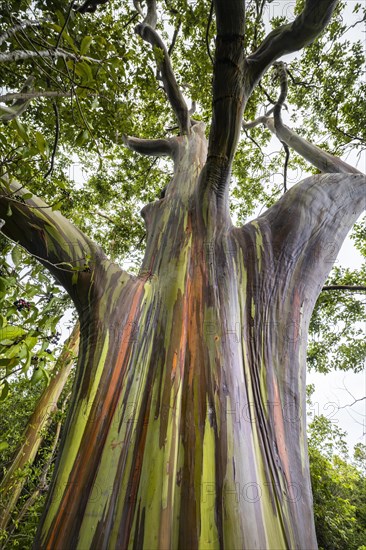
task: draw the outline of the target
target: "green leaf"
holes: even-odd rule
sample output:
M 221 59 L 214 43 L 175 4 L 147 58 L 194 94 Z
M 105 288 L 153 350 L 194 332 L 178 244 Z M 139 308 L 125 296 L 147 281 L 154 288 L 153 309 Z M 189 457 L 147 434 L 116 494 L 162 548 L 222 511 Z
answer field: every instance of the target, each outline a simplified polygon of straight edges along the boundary
M 87 141 L 89 137 L 89 133 L 87 129 L 80 131 L 75 140 L 75 145 L 80 146 L 81 146 Z
M 3 385 L 0 396 L 0 401 L 1 401 L 5 400 L 9 392 L 9 384 L 7 380 L 4 380 L 3 383 Z
M 2 293 L 6 292 L 7 286 L 8 286 L 8 282 L 5 278 L 1 277 L 0 278 L 0 293 Z
M 84 62 L 77 63 L 75 67 L 75 71 L 77 75 L 81 77 L 82 79 L 83 84 L 85 84 L 89 83 L 93 81 L 93 74 L 91 68 L 88 64 L 89 63 L 82 61 Z
M 20 248 L 17 246 L 15 246 L 12 250 L 11 255 L 13 263 L 16 268 L 18 267 L 22 259 L 22 256 Z
M 16 117 L 14 120 L 13 118 L 12 124 L 15 128 L 20 137 L 27 143 L 29 142 L 29 137 L 25 128 L 18 120 Z
M 0 344 L 4 341 L 10 341 L 11 343 L 21 336 L 23 336 L 26 332 L 25 330 L 20 327 L 9 325 L 6 326 L 0 329 Z M 8 344 L 4 344 L 2 345 L 6 345 Z
M 73 285 L 77 284 L 78 278 L 78 273 L 79 272 L 75 271 L 72 276 L 72 285 Z
M 61 206 L 62 208 L 63 202 L 62 200 L 61 200 L 56 203 L 52 205 L 52 210 L 55 211 L 60 210 Z
M 32 198 L 33 197 L 33 193 L 28 192 L 26 193 L 25 193 L 22 195 L 21 196 L 23 200 L 27 200 Z
M 85 55 L 88 51 L 90 47 L 91 43 L 93 39 L 91 36 L 85 36 L 82 41 L 81 43 L 80 50 L 81 55 Z
M 3 451 L 9 447 L 9 444 L 8 443 L 4 441 L 0 441 L 0 452 Z
M 46 157 L 45 152 L 47 148 L 47 144 L 45 139 L 41 132 L 37 131 L 36 130 L 35 135 L 36 141 L 38 149 L 42 156 Z
M 43 373 L 43 369 L 40 367 L 38 366 L 34 368 L 33 373 L 31 379 L 31 385 L 33 385 L 42 380 L 44 376 Z

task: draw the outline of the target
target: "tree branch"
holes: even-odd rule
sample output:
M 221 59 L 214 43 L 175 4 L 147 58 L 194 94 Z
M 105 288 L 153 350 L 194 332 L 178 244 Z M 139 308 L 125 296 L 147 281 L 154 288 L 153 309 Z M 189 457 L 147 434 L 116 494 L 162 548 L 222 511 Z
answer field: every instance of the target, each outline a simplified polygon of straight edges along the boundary
M 212 65 L 214 64 L 214 61 L 211 54 L 209 40 L 209 33 L 212 21 L 214 5 L 213 4 L 213 0 L 211 0 L 210 9 L 207 23 L 205 36 L 206 46 L 207 53 L 211 61 Z
M 181 24 L 181 19 L 180 21 L 179 19 L 178 24 L 174 31 L 171 43 L 168 50 L 168 55 L 170 56 L 172 53 L 175 46 L 178 35 L 180 30 Z
M 189 133 L 190 123 L 188 108 L 177 82 L 172 68 L 169 55 L 167 49 L 155 28 L 157 16 L 156 13 L 156 5 L 155 0 L 149 0 L 147 3 L 148 7 L 147 14 L 143 22 L 135 27 L 135 32 L 146 42 L 150 44 L 153 48 L 158 71 L 161 75 L 165 91 L 172 108 L 177 118 L 181 135 Z M 139 2 L 135 2 L 135 6 L 139 6 Z
M 49 169 L 47 171 L 44 175 L 44 179 L 48 178 L 52 173 L 53 171 L 56 154 L 60 131 L 60 124 L 58 108 L 56 102 L 53 102 L 53 108 L 55 115 L 55 135 L 54 142 Z
M 71 97 L 73 93 L 65 91 L 57 91 L 51 90 L 53 91 L 36 91 L 28 92 L 8 93 L 0 96 L 0 102 L 7 103 L 16 100 L 30 100 L 38 98 L 48 98 L 67 97 Z
M 360 285 L 330 285 L 326 286 L 323 286 L 322 291 L 343 290 L 355 291 L 356 292 L 362 291 L 366 291 L 366 286 Z
M 324 29 L 329 21 L 339 1 L 340 0 L 305 0 L 305 5 L 303 10 L 292 23 L 286 24 L 281 26 L 269 33 L 257 50 L 247 58 L 250 73 L 251 89 L 253 89 L 263 74 L 274 61 L 284 55 L 297 51 L 310 44 L 315 40 Z
M 205 168 L 205 186 L 213 191 L 220 200 L 227 195 L 227 190 L 230 178 L 232 162 L 238 141 L 245 102 L 245 65 L 244 44 L 245 22 L 245 3 L 241 0 L 214 0 L 217 31 L 214 67 L 213 69 L 212 118 L 207 160 Z
M 0 179 L 0 216 L 3 221 L 1 231 L 8 237 L 21 245 L 44 264 L 60 283 L 67 290 L 77 307 L 84 306 L 86 302 L 94 268 L 105 257 L 102 250 L 58 212 L 54 211 L 35 195 L 29 198 L 29 192 L 17 183 L 7 184 Z
M 19 116 L 28 108 L 30 101 L 29 99 L 17 99 L 9 108 L 0 106 L 0 111 L 5 111 L 5 114 L 0 115 L 0 120 L 4 122 L 8 122 Z M 30 75 L 26 80 L 20 92 L 27 93 L 30 88 L 31 89 L 34 79 L 33 75 Z
M 40 24 L 44 21 L 36 21 L 28 20 L 15 25 L 0 35 L 0 45 L 2 45 L 7 39 L 15 34 L 20 30 L 22 30 L 30 26 L 40 26 Z
M 4 53 L 0 53 L 0 63 L 4 63 L 15 62 L 28 59 L 35 58 L 49 58 L 47 57 L 55 58 L 60 57 L 64 59 L 71 59 L 77 61 L 84 60 L 96 63 L 100 63 L 102 61 L 97 59 L 71 53 L 61 49 L 55 50 L 39 50 L 35 51 L 27 50 L 18 50 L 11 52 Z
M 350 173 L 361 174 L 361 172 L 341 159 L 328 153 L 315 145 L 312 144 L 300 136 L 283 124 L 281 114 L 281 110 L 287 95 L 288 83 L 286 66 L 282 61 L 274 64 L 278 76 L 280 81 L 280 95 L 274 107 L 263 116 L 259 117 L 252 122 L 242 122 L 243 129 L 252 128 L 260 124 L 264 124 L 280 141 L 293 149 L 300 155 L 324 173 Z M 273 111 L 273 118 L 268 117 Z
M 175 139 L 159 139 L 153 140 L 136 138 L 123 135 L 123 141 L 126 146 L 130 149 L 138 153 L 151 156 L 169 156 L 173 158 L 175 150 Z
M 357 403 L 361 402 L 365 400 L 366 400 L 366 396 L 359 398 L 354 400 L 353 402 L 343 406 L 338 406 L 338 409 L 342 409 L 344 408 L 351 407 Z
M 296 292 L 309 302 L 309 307 L 313 306 L 318 295 L 321 291 L 325 280 L 349 231 L 366 206 L 366 177 L 361 174 L 340 174 L 313 175 L 292 187 L 279 201 L 256 220 L 262 232 L 262 238 L 273 245 L 273 264 L 276 268 L 277 278 L 281 280 L 282 292 L 287 293 Z

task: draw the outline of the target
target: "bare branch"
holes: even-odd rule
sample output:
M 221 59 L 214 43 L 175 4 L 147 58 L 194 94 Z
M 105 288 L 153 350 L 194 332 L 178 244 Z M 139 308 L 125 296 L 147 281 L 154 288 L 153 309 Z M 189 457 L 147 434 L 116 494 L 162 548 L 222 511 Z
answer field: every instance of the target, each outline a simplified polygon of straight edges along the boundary
M 66 17 L 64 21 L 64 23 L 59 34 L 55 45 L 55 49 L 58 49 L 65 29 L 66 29 L 71 15 L 71 12 L 75 3 L 75 0 L 71 0 Z
M 322 287 L 322 291 L 343 290 L 359 292 L 362 291 L 366 291 L 366 286 L 360 285 L 330 285 Z
M 191 116 L 195 113 L 197 106 L 196 101 L 192 100 L 191 107 L 189 110 L 189 115 Z M 192 123 L 193 125 L 193 120 Z
M 146 0 L 147 8 L 147 13 L 143 21 L 143 25 L 148 25 L 153 29 L 155 30 L 157 21 L 156 0 Z M 134 3 L 135 7 L 140 14 L 143 15 L 143 13 L 138 0 L 134 0 Z
M 213 77 L 212 109 L 213 111 L 207 158 L 205 169 L 205 183 L 202 183 L 203 187 L 211 188 L 219 198 L 226 197 L 230 178 L 232 162 L 239 138 L 240 130 L 245 102 L 245 63 L 244 44 L 245 22 L 245 2 L 238 0 L 214 0 L 217 31 L 215 57 Z M 202 187 L 202 192 L 206 191 Z
M 182 134 L 186 134 L 189 132 L 190 124 L 188 109 L 182 93 L 175 78 L 167 50 L 163 42 L 157 32 L 149 25 L 143 23 L 136 26 L 135 32 L 140 35 L 143 40 L 151 44 L 154 50 L 156 50 L 155 55 L 157 67 L 162 79 L 165 91 L 174 112 L 178 120 L 179 127 Z
M 316 146 L 310 143 L 283 124 L 281 114 L 281 110 L 287 95 L 287 89 L 288 87 L 286 66 L 282 61 L 274 64 L 277 75 L 279 77 L 281 90 L 278 100 L 274 107 L 263 116 L 258 118 L 252 122 L 243 122 L 242 127 L 245 129 L 252 128 L 262 123 L 285 145 L 290 147 L 316 167 L 322 172 L 327 173 L 350 173 L 361 174 L 361 172 L 339 158 L 330 154 Z M 273 118 L 267 116 L 273 111 Z
M 46 98 L 67 97 L 71 97 L 72 93 L 68 92 L 49 90 L 51 91 L 36 91 L 28 92 L 8 93 L 0 96 L 0 102 L 7 103 L 16 100 L 30 100 L 38 98 Z
M 141 139 L 124 135 L 123 140 L 124 144 L 130 149 L 138 153 L 151 156 L 168 156 L 173 157 L 175 150 L 175 143 L 174 139 L 158 139 L 154 140 L 146 139 Z
M 284 124 L 275 126 L 273 118 L 268 118 L 266 123 L 267 128 L 279 138 L 281 142 L 285 143 L 322 172 L 325 173 L 348 173 L 361 174 L 361 172 L 341 159 L 330 154 L 298 135 Z
M 18 99 L 9 107 L 0 107 L 0 111 L 5 111 L 5 114 L 1 115 L 0 118 L 3 122 L 8 122 L 15 118 L 19 116 L 28 108 L 30 101 L 29 99 Z M 20 91 L 25 93 L 31 88 L 34 81 L 33 74 L 26 79 L 26 81 Z
M 286 54 L 297 51 L 310 44 L 315 40 L 324 29 L 329 21 L 339 1 L 340 0 L 306 0 L 304 8 L 298 17 L 291 23 L 283 25 L 272 31 L 264 40 L 257 50 L 247 58 L 250 72 L 251 89 L 253 89 L 263 74 L 275 60 Z
M 55 135 L 53 148 L 51 158 L 50 166 L 46 173 L 45 172 L 44 179 L 45 179 L 51 175 L 53 171 L 55 158 L 56 154 L 59 137 L 60 129 L 60 125 L 59 114 L 56 102 L 53 102 L 53 107 L 55 115 Z
M 268 120 L 269 115 L 273 112 L 273 107 L 269 112 L 264 115 L 258 117 L 253 121 L 249 122 L 245 121 L 242 122 L 242 129 L 244 130 L 253 128 L 261 124 L 266 125 Z
M 285 155 L 284 172 L 284 185 L 283 183 L 284 188 L 284 192 L 288 191 L 287 190 L 287 172 L 289 159 L 290 155 L 290 151 L 289 148 L 285 142 L 282 142 L 283 147 L 285 151 Z
M 339 409 L 348 408 L 346 407 L 351 407 L 357 403 L 366 400 L 366 396 L 359 398 L 354 400 L 353 402 L 346 405 L 340 406 L 338 406 Z
M 9 38 L 15 34 L 19 31 L 30 26 L 36 26 L 38 27 L 43 22 L 40 20 L 31 21 L 33 20 L 27 20 L 29 21 L 24 21 L 15 25 L 0 35 L 0 45 L 1 45 Z
M 282 287 L 281 292 L 287 296 L 296 291 L 300 301 L 303 300 L 310 313 L 329 273 L 345 238 L 365 207 L 366 177 L 361 174 L 332 174 L 318 174 L 305 179 L 289 189 L 280 200 L 256 220 L 264 238 L 272 243 L 274 256 L 273 261 Z M 299 273 L 301 273 L 301 283 L 299 286 Z
M 90 61 L 95 63 L 99 63 L 102 61 L 97 59 L 79 55 L 74 54 L 61 49 L 55 50 L 40 50 L 36 51 L 26 50 L 17 50 L 12 52 L 0 53 L 0 63 L 7 63 L 34 58 L 49 58 L 47 57 L 56 58 L 71 59 L 77 61 L 85 60 Z
M 213 2 L 213 0 L 211 0 L 210 10 L 207 23 L 205 36 L 206 46 L 207 53 L 213 66 L 214 62 L 210 49 L 209 40 L 209 33 L 212 21 L 213 11 L 214 7 Z
M 174 31 L 171 44 L 170 45 L 168 51 L 168 52 L 169 57 L 172 53 L 175 46 L 176 42 L 179 32 L 181 25 L 181 19 L 180 21 L 179 19 L 178 24 Z

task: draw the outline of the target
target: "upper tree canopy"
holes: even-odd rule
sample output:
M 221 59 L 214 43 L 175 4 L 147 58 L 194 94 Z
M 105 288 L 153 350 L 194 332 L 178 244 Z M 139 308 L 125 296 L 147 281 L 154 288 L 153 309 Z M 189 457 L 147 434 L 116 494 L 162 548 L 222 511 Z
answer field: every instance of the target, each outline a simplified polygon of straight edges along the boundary
M 131 248 L 139 247 L 144 231 L 138 208 L 155 198 L 168 181 L 159 168 L 162 163 L 141 158 L 136 166 L 135 158 L 123 145 L 123 134 L 147 138 L 163 138 L 177 134 L 185 109 L 197 106 L 193 118 L 205 121 L 213 141 L 217 126 L 228 149 L 233 148 L 239 129 L 240 110 L 232 116 L 236 102 L 212 100 L 212 74 L 221 75 L 227 89 L 236 77 L 219 59 L 213 64 L 216 33 L 243 35 L 241 63 L 246 63 L 247 92 L 271 63 L 285 53 L 298 50 L 316 39 L 289 67 L 289 91 L 287 100 L 292 116 L 306 136 L 320 136 L 330 151 L 337 154 L 361 147 L 365 123 L 361 100 L 364 88 L 361 69 L 363 61 L 361 41 L 351 42 L 346 21 L 354 10 L 351 24 L 363 19 L 362 9 L 357 3 L 347 6 L 341 2 L 319 2 L 299 2 L 295 10 L 258 0 L 246 3 L 244 26 L 244 2 L 232 3 L 238 13 L 230 19 L 226 6 L 220 15 L 220 2 L 210 17 L 210 5 L 204 1 L 158 3 L 156 30 L 168 51 L 175 77 L 163 61 L 164 54 L 158 43 L 152 46 L 140 38 L 147 4 L 110 2 L 83 7 L 72 1 L 66 9 L 64 3 L 38 2 L 29 7 L 27 2 L 7 2 L 3 11 L 0 74 L 7 108 L 22 114 L 10 121 L 12 114 L 4 111 L 2 144 L 4 169 L 56 206 L 108 249 L 112 240 L 112 253 L 119 256 Z M 273 172 L 283 172 L 283 154 L 269 157 L 260 150 L 269 142 L 270 134 L 259 128 L 243 131 L 233 168 L 235 179 L 232 206 L 242 222 L 260 204 L 269 205 L 282 194 L 282 179 L 263 185 Z M 259 113 L 260 108 L 268 110 L 278 94 L 278 82 L 264 75 L 260 86 L 255 89 L 246 108 L 245 120 L 253 120 Z M 323 34 L 320 33 L 335 8 L 335 15 Z M 296 167 L 300 161 L 291 155 L 289 167 Z M 227 91 L 214 87 L 214 96 L 225 95 Z M 150 31 L 144 38 L 155 41 Z M 29 158 L 27 163 L 18 162 L 20 158 Z M 235 118 L 237 129 L 231 130 Z M 222 28 L 215 28 L 220 19 Z M 102 230 L 95 227 L 96 219 Z M 230 124 L 224 119 L 230 115 Z

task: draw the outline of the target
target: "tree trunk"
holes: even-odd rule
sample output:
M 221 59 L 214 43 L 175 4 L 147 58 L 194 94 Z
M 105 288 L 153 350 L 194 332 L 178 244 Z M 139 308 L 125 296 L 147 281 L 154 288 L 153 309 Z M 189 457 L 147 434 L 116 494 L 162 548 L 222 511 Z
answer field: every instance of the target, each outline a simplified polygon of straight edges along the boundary
M 0 529 L 6 529 L 17 503 L 23 487 L 27 479 L 26 475 L 20 475 L 26 466 L 32 465 L 44 436 L 44 431 L 50 421 L 52 414 L 57 409 L 57 403 L 70 373 L 71 369 L 74 364 L 79 342 L 79 326 L 77 325 L 74 329 L 71 335 L 65 344 L 55 368 L 57 372 L 40 396 L 35 409 L 29 420 L 20 446 L 15 454 L 10 467 L 0 485 L 1 504 L 0 509 Z
M 232 227 L 226 204 L 218 204 L 217 197 L 201 191 L 206 185 L 206 141 L 202 124 L 195 124 L 188 136 L 176 138 L 174 148 L 175 171 L 164 198 L 143 208 L 147 229 L 147 248 L 140 275 L 131 277 L 106 258 L 95 263 L 88 307 L 80 308 L 81 340 L 77 378 L 60 457 L 39 532 L 36 548 L 92 548 L 205 549 L 212 548 L 243 549 L 316 548 L 306 437 L 305 396 L 306 334 L 312 308 L 344 238 L 362 209 L 364 178 L 351 174 L 310 177 L 290 190 L 278 203 L 259 218 L 241 228 Z M 207 222 L 214 212 L 219 224 Z

